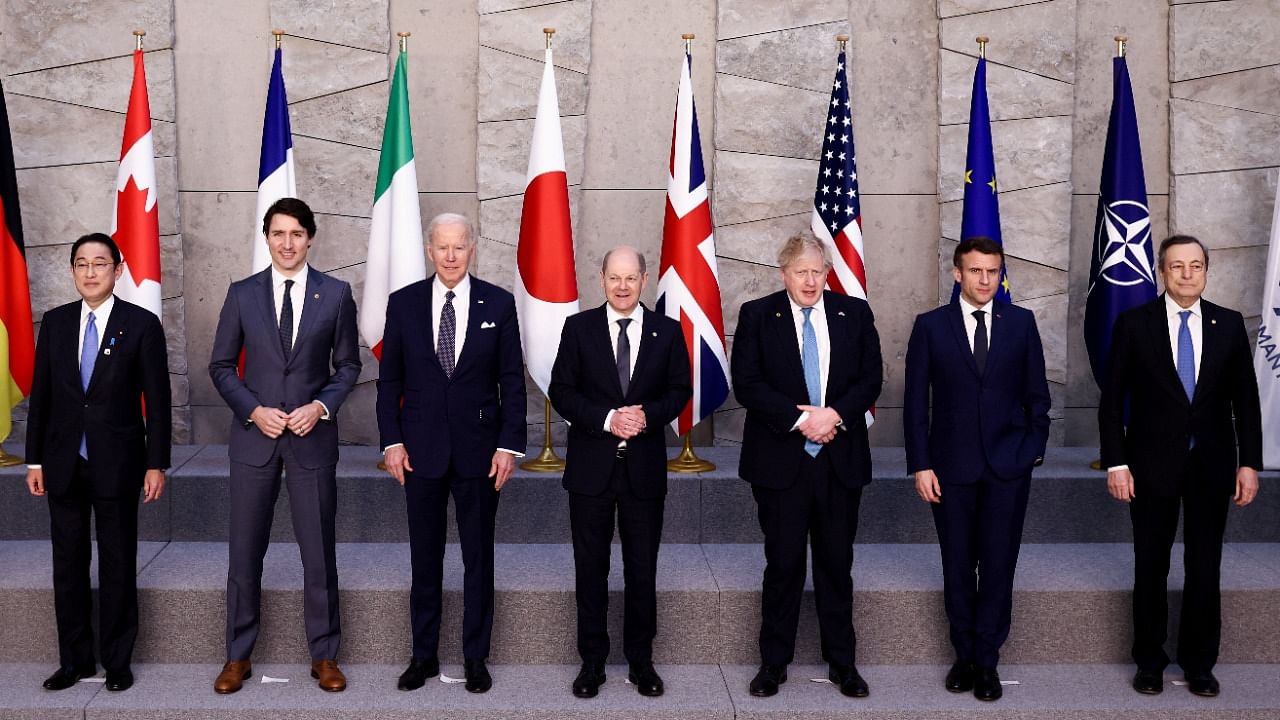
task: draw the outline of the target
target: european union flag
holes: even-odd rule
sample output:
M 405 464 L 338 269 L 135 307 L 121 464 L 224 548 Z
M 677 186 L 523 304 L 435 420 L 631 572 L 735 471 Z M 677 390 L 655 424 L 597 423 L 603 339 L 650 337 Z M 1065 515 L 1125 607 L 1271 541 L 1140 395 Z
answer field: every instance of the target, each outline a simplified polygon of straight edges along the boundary
M 1121 56 L 1113 59 L 1114 91 L 1103 162 L 1094 232 L 1095 239 L 1084 323 L 1084 335 L 1095 380 L 1101 385 L 1106 371 L 1114 322 L 1123 311 L 1152 300 L 1156 295 L 1150 220 L 1133 95 L 1125 57 Z
M 986 89 L 986 61 L 983 56 L 978 61 L 974 76 L 965 171 L 961 240 L 980 236 L 990 238 L 1003 246 L 1000 226 L 998 196 L 993 147 Z M 1001 282 L 995 296 L 996 301 L 1012 302 L 1006 264 L 1001 270 Z M 952 302 L 958 297 L 960 287 L 957 282 L 953 287 Z

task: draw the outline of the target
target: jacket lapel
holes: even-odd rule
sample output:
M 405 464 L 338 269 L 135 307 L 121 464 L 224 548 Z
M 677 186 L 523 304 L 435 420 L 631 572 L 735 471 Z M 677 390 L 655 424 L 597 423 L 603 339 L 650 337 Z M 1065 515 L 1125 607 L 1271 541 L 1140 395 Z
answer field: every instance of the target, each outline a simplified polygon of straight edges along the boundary
M 129 325 L 125 316 L 127 312 L 118 297 L 100 339 L 101 341 L 88 387 L 84 394 L 86 398 L 92 396 L 95 389 L 102 382 L 102 378 L 109 374 L 112 360 L 112 351 L 124 338 Z
M 588 356 L 599 356 L 615 361 L 607 373 L 611 379 L 611 386 L 616 390 L 616 397 L 625 399 L 616 371 L 616 361 L 615 348 L 612 342 L 606 302 L 594 310 L 595 316 L 589 326 L 593 328 L 587 333 L 591 343 L 597 346 L 594 350 L 588 349 Z M 631 377 L 635 377 L 634 367 Z
M 1150 332 L 1148 342 L 1153 344 L 1159 365 L 1155 370 L 1160 380 L 1183 402 L 1189 404 L 1178 374 L 1172 348 L 1176 338 L 1171 338 L 1164 294 L 1148 305 L 1148 316 L 1147 320 Z
M 1208 394 L 1215 379 L 1219 377 L 1224 360 L 1224 350 L 1228 345 L 1228 339 L 1224 334 L 1225 326 L 1219 325 L 1217 309 L 1201 299 L 1202 321 L 1202 342 L 1200 370 L 1198 374 L 1194 396 L 1192 404 Z
M 655 343 L 658 332 L 658 315 L 645 306 L 637 355 L 636 364 L 632 369 L 630 387 L 634 387 L 648 367 L 656 362 L 652 356 L 657 352 Z
M 783 371 L 786 377 L 792 378 L 793 384 L 792 392 L 799 397 L 807 397 L 807 388 L 805 382 L 801 347 L 797 339 L 796 328 L 791 306 L 786 291 L 782 291 L 776 294 L 766 321 L 773 326 L 774 344 L 779 350 L 777 354 L 785 365 Z
M 290 354 L 290 361 L 298 354 L 297 350 L 305 340 L 315 324 L 317 317 L 321 315 L 321 306 L 329 301 L 328 292 L 330 285 L 324 275 L 313 268 L 309 268 L 306 291 L 303 299 L 302 313 L 297 325 L 297 330 L 292 345 L 293 350 Z
M 959 348 L 959 355 L 964 358 L 964 362 L 974 375 L 980 377 L 970 344 L 961 307 L 958 300 L 949 303 L 946 313 L 948 323 Z M 990 346 L 989 344 L 988 363 L 990 363 Z
M 480 325 L 483 321 L 481 312 L 484 308 L 487 295 L 473 276 L 470 280 L 470 296 L 468 308 L 468 322 L 464 332 L 462 349 L 455 365 L 454 376 L 456 377 L 466 361 L 477 352 L 472 347 L 476 344 L 472 341 L 478 337 Z
M 262 321 L 268 329 L 273 331 L 272 334 L 278 338 L 279 323 L 277 319 L 275 302 L 272 284 L 272 270 L 270 267 L 259 273 L 256 279 L 256 285 L 257 305 L 261 313 Z M 278 340 L 273 343 L 268 343 L 274 348 L 268 352 L 274 353 L 282 364 L 285 362 L 283 351 Z

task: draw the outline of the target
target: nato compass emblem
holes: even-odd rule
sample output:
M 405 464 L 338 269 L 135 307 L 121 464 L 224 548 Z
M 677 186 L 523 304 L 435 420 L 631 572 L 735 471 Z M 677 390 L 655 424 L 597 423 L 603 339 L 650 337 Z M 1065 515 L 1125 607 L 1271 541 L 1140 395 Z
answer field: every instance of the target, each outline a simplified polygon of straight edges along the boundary
M 1151 248 L 1149 211 L 1147 205 L 1131 200 L 1117 200 L 1107 206 L 1095 240 L 1098 255 L 1099 269 L 1097 277 L 1114 286 L 1128 287 L 1145 283 L 1155 286 Z M 1107 234 L 1105 244 L 1102 235 L 1103 231 Z

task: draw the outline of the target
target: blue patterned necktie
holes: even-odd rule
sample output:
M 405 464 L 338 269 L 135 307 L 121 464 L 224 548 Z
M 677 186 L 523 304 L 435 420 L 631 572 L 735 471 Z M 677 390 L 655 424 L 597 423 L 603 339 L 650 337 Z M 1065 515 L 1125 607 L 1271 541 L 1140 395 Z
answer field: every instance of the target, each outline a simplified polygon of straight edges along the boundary
M 1177 346 L 1177 373 L 1189 401 L 1194 398 L 1196 381 L 1195 374 L 1194 349 L 1191 333 L 1188 324 L 1188 319 L 1191 314 L 1191 310 L 1183 310 L 1178 313 L 1181 318 L 1181 322 L 1178 333 Z
M 809 404 L 815 406 L 821 406 L 821 394 L 820 361 L 816 333 L 810 319 L 814 307 L 801 308 L 804 316 L 802 334 L 802 359 L 805 382 L 808 393 Z M 811 457 L 816 457 L 823 446 L 818 443 L 806 439 L 805 450 Z
M 80 362 L 80 373 L 82 389 L 87 392 L 94 368 L 99 346 L 99 339 L 94 312 L 90 312 L 87 317 Z M 79 455 L 87 461 L 87 436 L 82 432 Z
M 294 311 L 291 296 L 291 290 L 295 280 L 285 279 L 279 321 L 278 332 L 284 357 L 287 361 L 290 357 L 293 341 L 293 319 Z
M 445 293 L 446 302 L 442 310 L 439 326 L 439 336 L 437 340 L 437 355 L 439 362 L 447 377 L 451 378 L 455 369 L 456 317 L 453 302 L 456 293 L 450 290 Z

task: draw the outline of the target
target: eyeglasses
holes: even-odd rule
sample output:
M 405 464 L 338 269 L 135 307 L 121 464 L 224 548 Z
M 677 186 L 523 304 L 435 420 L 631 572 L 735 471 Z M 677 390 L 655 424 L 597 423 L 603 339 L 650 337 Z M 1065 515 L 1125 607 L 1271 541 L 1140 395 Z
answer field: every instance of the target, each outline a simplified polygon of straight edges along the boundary
M 1182 275 L 1185 270 L 1189 270 L 1192 275 L 1196 275 L 1203 272 L 1207 269 L 1205 264 L 1198 262 L 1193 262 L 1186 264 L 1179 262 L 1174 262 L 1167 265 L 1167 270 L 1172 273 L 1178 275 Z
M 106 261 L 95 261 L 91 263 L 83 261 L 78 261 L 73 264 L 74 271 L 80 274 L 87 274 L 91 267 L 95 274 L 107 272 L 109 269 L 114 267 L 115 263 Z

